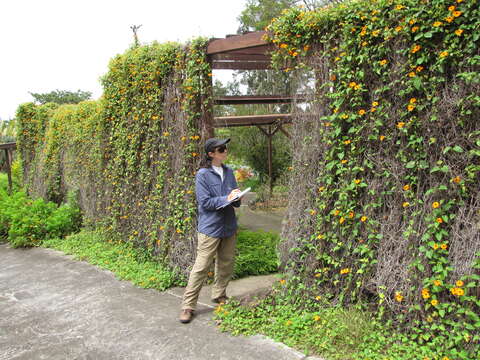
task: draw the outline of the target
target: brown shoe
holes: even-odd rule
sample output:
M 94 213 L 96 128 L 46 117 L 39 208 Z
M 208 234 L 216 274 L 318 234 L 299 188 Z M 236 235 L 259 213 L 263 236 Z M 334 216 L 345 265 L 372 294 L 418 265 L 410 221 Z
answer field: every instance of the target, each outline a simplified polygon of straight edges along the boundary
M 192 320 L 193 316 L 193 310 L 191 309 L 183 309 L 181 312 L 179 319 L 180 322 L 183 323 L 188 323 Z
M 214 299 L 212 299 L 212 302 L 220 304 L 224 304 L 230 299 L 226 296 L 222 296 Z

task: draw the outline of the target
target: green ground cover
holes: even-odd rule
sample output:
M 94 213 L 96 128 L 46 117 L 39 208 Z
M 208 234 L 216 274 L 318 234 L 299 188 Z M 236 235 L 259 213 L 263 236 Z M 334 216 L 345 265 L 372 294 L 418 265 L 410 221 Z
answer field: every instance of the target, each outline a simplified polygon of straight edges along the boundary
M 318 355 L 330 360 L 429 360 L 478 359 L 474 352 L 467 351 L 458 346 L 459 342 L 470 342 L 471 338 L 456 339 L 455 334 L 439 331 L 437 336 L 425 336 L 426 332 L 419 331 L 411 333 L 402 332 L 394 323 L 378 319 L 378 313 L 368 312 L 364 306 L 355 306 L 349 307 L 325 305 L 321 296 L 317 297 L 316 303 L 305 301 L 302 305 L 292 303 L 292 299 L 281 288 L 285 287 L 285 280 L 280 280 L 271 296 L 246 306 L 232 301 L 215 309 L 215 318 L 222 331 L 227 331 L 235 335 L 246 335 L 263 334 L 276 340 L 310 355 Z

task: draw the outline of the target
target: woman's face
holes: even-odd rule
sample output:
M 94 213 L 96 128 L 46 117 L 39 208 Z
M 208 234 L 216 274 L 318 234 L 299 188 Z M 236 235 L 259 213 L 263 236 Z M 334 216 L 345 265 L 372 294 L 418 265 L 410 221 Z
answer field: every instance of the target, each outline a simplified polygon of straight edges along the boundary
M 223 145 L 215 149 L 215 151 L 213 152 L 209 152 L 208 155 L 213 159 L 211 160 L 216 160 L 216 162 L 222 162 L 222 163 L 226 160 L 228 151 L 226 145 Z

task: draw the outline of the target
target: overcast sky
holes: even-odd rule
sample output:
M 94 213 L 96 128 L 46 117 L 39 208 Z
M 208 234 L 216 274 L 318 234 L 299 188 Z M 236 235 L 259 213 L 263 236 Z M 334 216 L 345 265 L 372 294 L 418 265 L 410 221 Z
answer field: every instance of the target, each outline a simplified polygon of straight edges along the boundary
M 245 5 L 246 0 L 156 0 L 95 0 L 74 1 L 62 0 L 0 0 L 0 39 L 1 43 L 0 68 L 0 119 L 6 120 L 13 117 L 19 104 L 33 100 L 29 92 L 47 92 L 57 89 L 75 91 L 79 89 L 92 92 L 94 98 L 98 98 L 102 91 L 99 81 L 100 76 L 106 73 L 109 59 L 119 53 L 123 53 L 134 40 L 130 25 L 142 25 L 138 33 L 140 42 L 147 43 L 156 40 L 160 42 L 171 41 L 184 42 L 196 36 L 219 37 L 236 33 L 238 26 L 237 18 Z M 214 78 L 225 79 L 230 72 L 214 71 Z

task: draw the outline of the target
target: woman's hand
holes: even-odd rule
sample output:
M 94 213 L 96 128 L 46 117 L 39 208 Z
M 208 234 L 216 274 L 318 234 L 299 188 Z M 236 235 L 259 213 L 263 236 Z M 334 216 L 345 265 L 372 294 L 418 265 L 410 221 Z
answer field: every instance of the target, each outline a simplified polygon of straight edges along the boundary
M 241 190 L 239 189 L 235 189 L 228 195 L 227 199 L 228 201 L 232 201 L 237 195 L 237 194 L 241 193 Z

